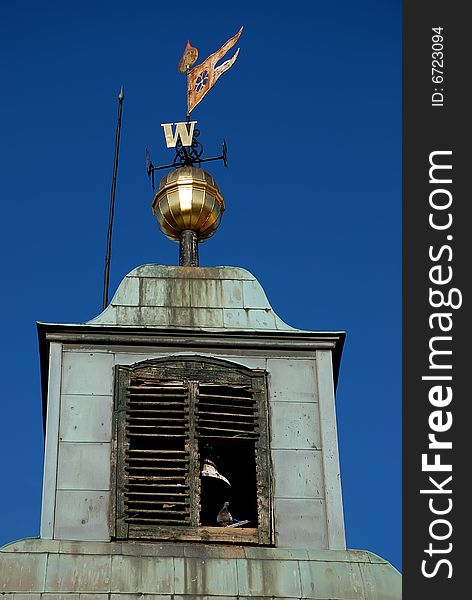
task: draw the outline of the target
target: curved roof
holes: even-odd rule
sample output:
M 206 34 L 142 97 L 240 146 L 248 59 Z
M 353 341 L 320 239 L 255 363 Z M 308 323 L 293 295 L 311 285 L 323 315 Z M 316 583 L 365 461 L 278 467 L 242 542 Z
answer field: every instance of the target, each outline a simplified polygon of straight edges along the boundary
M 226 267 L 180 267 L 149 264 L 135 268 L 123 279 L 109 305 L 101 314 L 87 322 L 88 325 L 107 325 L 216 330 L 224 329 L 262 331 L 298 331 L 281 320 L 272 309 L 263 288 L 253 275 L 242 268 Z

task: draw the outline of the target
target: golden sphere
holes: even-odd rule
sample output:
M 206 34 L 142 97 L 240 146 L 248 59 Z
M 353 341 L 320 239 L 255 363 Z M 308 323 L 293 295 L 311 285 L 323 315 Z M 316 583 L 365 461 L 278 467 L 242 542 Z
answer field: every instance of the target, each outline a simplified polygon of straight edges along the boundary
M 225 207 L 223 197 L 212 175 L 199 168 L 184 166 L 171 171 L 163 177 L 160 182 L 152 204 L 153 212 L 163 233 L 172 240 L 179 240 L 181 232 L 185 230 L 195 231 L 199 242 L 203 241 L 210 237 L 218 227 Z

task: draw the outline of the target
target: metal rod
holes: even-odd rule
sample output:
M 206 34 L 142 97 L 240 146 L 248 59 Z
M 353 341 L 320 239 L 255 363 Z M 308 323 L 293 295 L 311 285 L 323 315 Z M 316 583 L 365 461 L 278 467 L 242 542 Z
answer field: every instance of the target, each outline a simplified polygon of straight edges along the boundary
M 196 232 L 188 229 L 185 229 L 180 234 L 180 240 L 179 263 L 180 266 L 185 266 L 198 267 L 198 241 Z
M 224 160 L 224 155 L 220 155 L 222 156 L 216 157 L 203 159 L 199 159 L 199 162 L 206 162 L 218 160 Z
M 186 93 L 187 99 L 187 107 L 186 116 L 187 124 L 190 120 L 189 101 L 189 69 L 190 69 L 189 65 L 187 65 L 186 70 L 186 75 L 187 91 L 187 95 Z
M 181 165 L 172 163 L 172 164 L 165 165 L 156 167 L 151 167 L 153 168 L 149 171 L 152 172 L 163 169 L 172 168 L 177 168 L 184 165 Z M 218 157 L 209 158 L 194 160 L 192 164 L 212 161 L 219 160 L 224 160 L 224 155 L 222 155 Z
M 165 165 L 161 166 L 155 167 L 152 168 L 152 172 L 163 169 L 171 168 L 176 167 L 176 165 L 172 163 L 172 164 Z
M 115 197 L 118 163 L 120 139 L 121 125 L 122 108 L 124 97 L 123 85 L 121 88 L 118 98 L 119 102 L 117 124 L 115 142 L 115 150 L 113 174 L 111 193 L 109 220 L 107 239 L 107 248 L 105 260 L 104 285 L 102 310 L 105 310 L 108 304 L 109 279 L 110 269 L 112 232 L 113 224 Z

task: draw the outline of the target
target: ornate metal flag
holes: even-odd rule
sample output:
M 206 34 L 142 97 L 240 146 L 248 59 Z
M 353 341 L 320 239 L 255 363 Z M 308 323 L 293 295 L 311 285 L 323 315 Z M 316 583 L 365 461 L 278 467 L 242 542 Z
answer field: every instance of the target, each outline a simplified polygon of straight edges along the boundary
M 219 50 L 209 56 L 205 61 L 188 71 L 187 90 L 187 116 L 191 112 L 213 86 L 222 74 L 228 70 L 233 65 L 237 58 L 239 53 L 239 48 L 231 59 L 227 60 L 220 65 L 216 67 L 216 63 L 232 48 L 239 38 L 242 32 L 243 28 L 242 26 L 238 33 L 227 41 Z M 180 70 L 180 62 L 179 64 L 179 72 Z

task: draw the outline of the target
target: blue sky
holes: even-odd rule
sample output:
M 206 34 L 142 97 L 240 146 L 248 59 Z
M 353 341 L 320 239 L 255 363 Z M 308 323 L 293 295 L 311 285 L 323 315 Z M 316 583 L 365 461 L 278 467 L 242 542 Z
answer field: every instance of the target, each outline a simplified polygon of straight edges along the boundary
M 177 64 L 188 38 L 204 59 L 244 25 L 238 61 L 193 112 L 208 156 L 218 153 L 223 136 L 229 147 L 229 169 L 217 164 L 209 167 L 224 193 L 227 208 L 217 234 L 199 248 L 201 265 L 244 266 L 260 280 L 276 312 L 290 325 L 304 329 L 348 331 L 336 400 L 347 540 L 349 548 L 369 549 L 401 567 L 401 2 L 374 0 L 284 3 L 262 2 L 219 3 L 95 2 L 17 2 L 3 0 L 0 21 L 1 112 L 0 163 L 2 290 L 0 297 L 3 319 L 1 417 L 0 423 L 2 490 L 0 505 L 0 544 L 39 533 L 43 447 L 38 351 L 35 321 L 81 323 L 100 313 L 118 93 L 123 83 L 125 94 L 111 272 L 111 294 L 128 271 L 144 263 L 178 264 L 178 246 L 161 235 L 151 212 L 152 191 L 145 170 L 145 146 L 149 147 L 155 164 L 172 160 L 172 152 L 166 149 L 160 123 L 185 120 L 185 77 L 177 73 Z

